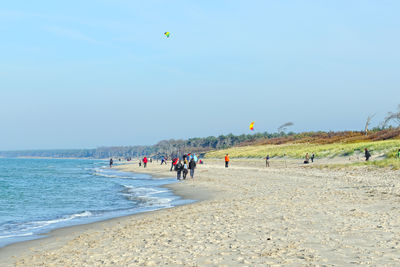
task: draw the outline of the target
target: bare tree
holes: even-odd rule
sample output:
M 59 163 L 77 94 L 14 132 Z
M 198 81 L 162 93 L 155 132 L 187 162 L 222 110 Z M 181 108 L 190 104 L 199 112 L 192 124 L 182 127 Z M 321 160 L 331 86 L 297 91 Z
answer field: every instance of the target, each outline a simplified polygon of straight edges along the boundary
M 278 131 L 279 133 L 283 132 L 287 130 L 287 127 L 293 126 L 295 124 L 291 122 L 286 122 L 288 123 L 285 123 L 279 127 L 278 126 Z
M 372 119 L 376 114 L 371 114 L 373 115 L 369 115 L 366 122 L 365 126 L 365 130 L 364 131 L 366 136 L 368 132 L 368 128 Z
M 385 127 L 391 122 L 392 122 L 396 123 L 399 128 L 400 124 L 400 105 L 399 103 L 397 110 L 397 112 L 388 112 L 387 116 L 385 118 L 383 123 L 383 127 Z

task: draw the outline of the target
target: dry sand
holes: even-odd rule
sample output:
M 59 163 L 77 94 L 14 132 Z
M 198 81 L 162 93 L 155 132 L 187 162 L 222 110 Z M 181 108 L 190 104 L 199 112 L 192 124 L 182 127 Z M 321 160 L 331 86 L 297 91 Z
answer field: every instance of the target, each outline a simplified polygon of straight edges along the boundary
M 60 230 L 50 238 L 8 247 L 0 251 L 5 266 L 14 261 L 16 266 L 187 266 L 226 266 L 311 265 L 341 266 L 357 264 L 387 266 L 400 266 L 400 175 L 398 171 L 357 169 L 335 170 L 322 170 L 302 166 L 296 161 L 271 160 L 271 168 L 265 168 L 262 160 L 232 160 L 230 167 L 225 170 L 223 161 L 208 161 L 196 169 L 195 178 L 168 186 L 179 194 L 202 200 L 197 203 L 149 213 Z M 144 169 L 135 164 L 123 166 L 124 170 L 151 173 L 160 177 L 170 176 L 169 166 L 161 166 L 154 162 Z

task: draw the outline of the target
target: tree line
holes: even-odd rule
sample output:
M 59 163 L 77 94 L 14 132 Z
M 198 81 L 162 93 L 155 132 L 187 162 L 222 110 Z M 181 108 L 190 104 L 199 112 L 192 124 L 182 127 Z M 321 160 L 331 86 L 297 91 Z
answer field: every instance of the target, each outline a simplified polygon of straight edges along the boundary
M 238 145 L 242 143 L 255 141 L 261 139 L 282 137 L 296 134 L 292 132 L 288 133 L 271 133 L 265 132 L 263 133 L 247 134 L 237 135 L 231 134 L 216 136 L 190 138 L 186 140 L 177 140 L 173 139 L 167 140 L 163 140 L 153 145 L 145 146 L 124 146 L 102 147 L 91 149 L 68 149 L 46 150 L 31 150 L 9 151 L 4 151 L 0 152 L 0 157 L 41 157 L 64 158 L 90 158 L 99 159 L 115 157 L 116 158 L 121 158 L 149 156 L 156 158 L 160 158 L 163 156 L 172 157 L 180 155 L 184 153 L 197 153 L 201 155 L 210 150 L 227 148 Z

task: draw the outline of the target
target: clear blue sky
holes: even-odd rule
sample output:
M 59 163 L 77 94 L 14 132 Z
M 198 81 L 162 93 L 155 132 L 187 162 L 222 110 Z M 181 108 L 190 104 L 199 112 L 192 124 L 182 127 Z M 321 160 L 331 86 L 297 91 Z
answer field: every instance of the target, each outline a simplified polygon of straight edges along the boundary
M 163 139 L 216 135 L 249 133 L 248 126 L 251 121 L 256 121 L 255 130 L 275 132 L 279 125 L 289 121 L 295 122 L 292 131 L 321 130 L 361 130 L 368 115 L 378 113 L 371 124 L 377 125 L 388 111 L 393 111 L 400 102 L 399 86 L 400 82 L 400 1 L 369 0 L 317 1 L 127 1 L 12 1 L 4 2 L 0 8 L 0 102 L 0 150 L 52 148 L 85 148 L 116 145 L 152 144 Z M 172 32 L 169 40 L 163 37 L 165 31 Z

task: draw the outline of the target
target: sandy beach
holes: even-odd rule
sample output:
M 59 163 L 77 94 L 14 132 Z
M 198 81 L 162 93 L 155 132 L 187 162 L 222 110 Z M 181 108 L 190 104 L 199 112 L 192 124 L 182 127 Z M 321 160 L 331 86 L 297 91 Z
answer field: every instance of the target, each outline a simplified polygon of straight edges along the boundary
M 333 170 L 305 167 L 297 161 L 271 160 L 271 168 L 266 168 L 263 160 L 232 159 L 230 167 L 226 169 L 222 160 L 208 160 L 196 169 L 195 178 L 167 186 L 177 194 L 200 201 L 193 204 L 85 225 L 57 230 L 48 238 L 9 246 L 0 250 L 1 266 L 211 266 L 266 266 L 270 265 L 309 266 L 319 265 L 326 266 L 365 265 L 400 266 L 400 172 L 387 170 L 360 168 Z M 144 169 L 135 164 L 120 166 L 121 170 L 150 173 L 156 177 L 169 177 L 176 174 L 169 171 L 170 166 L 154 162 Z

